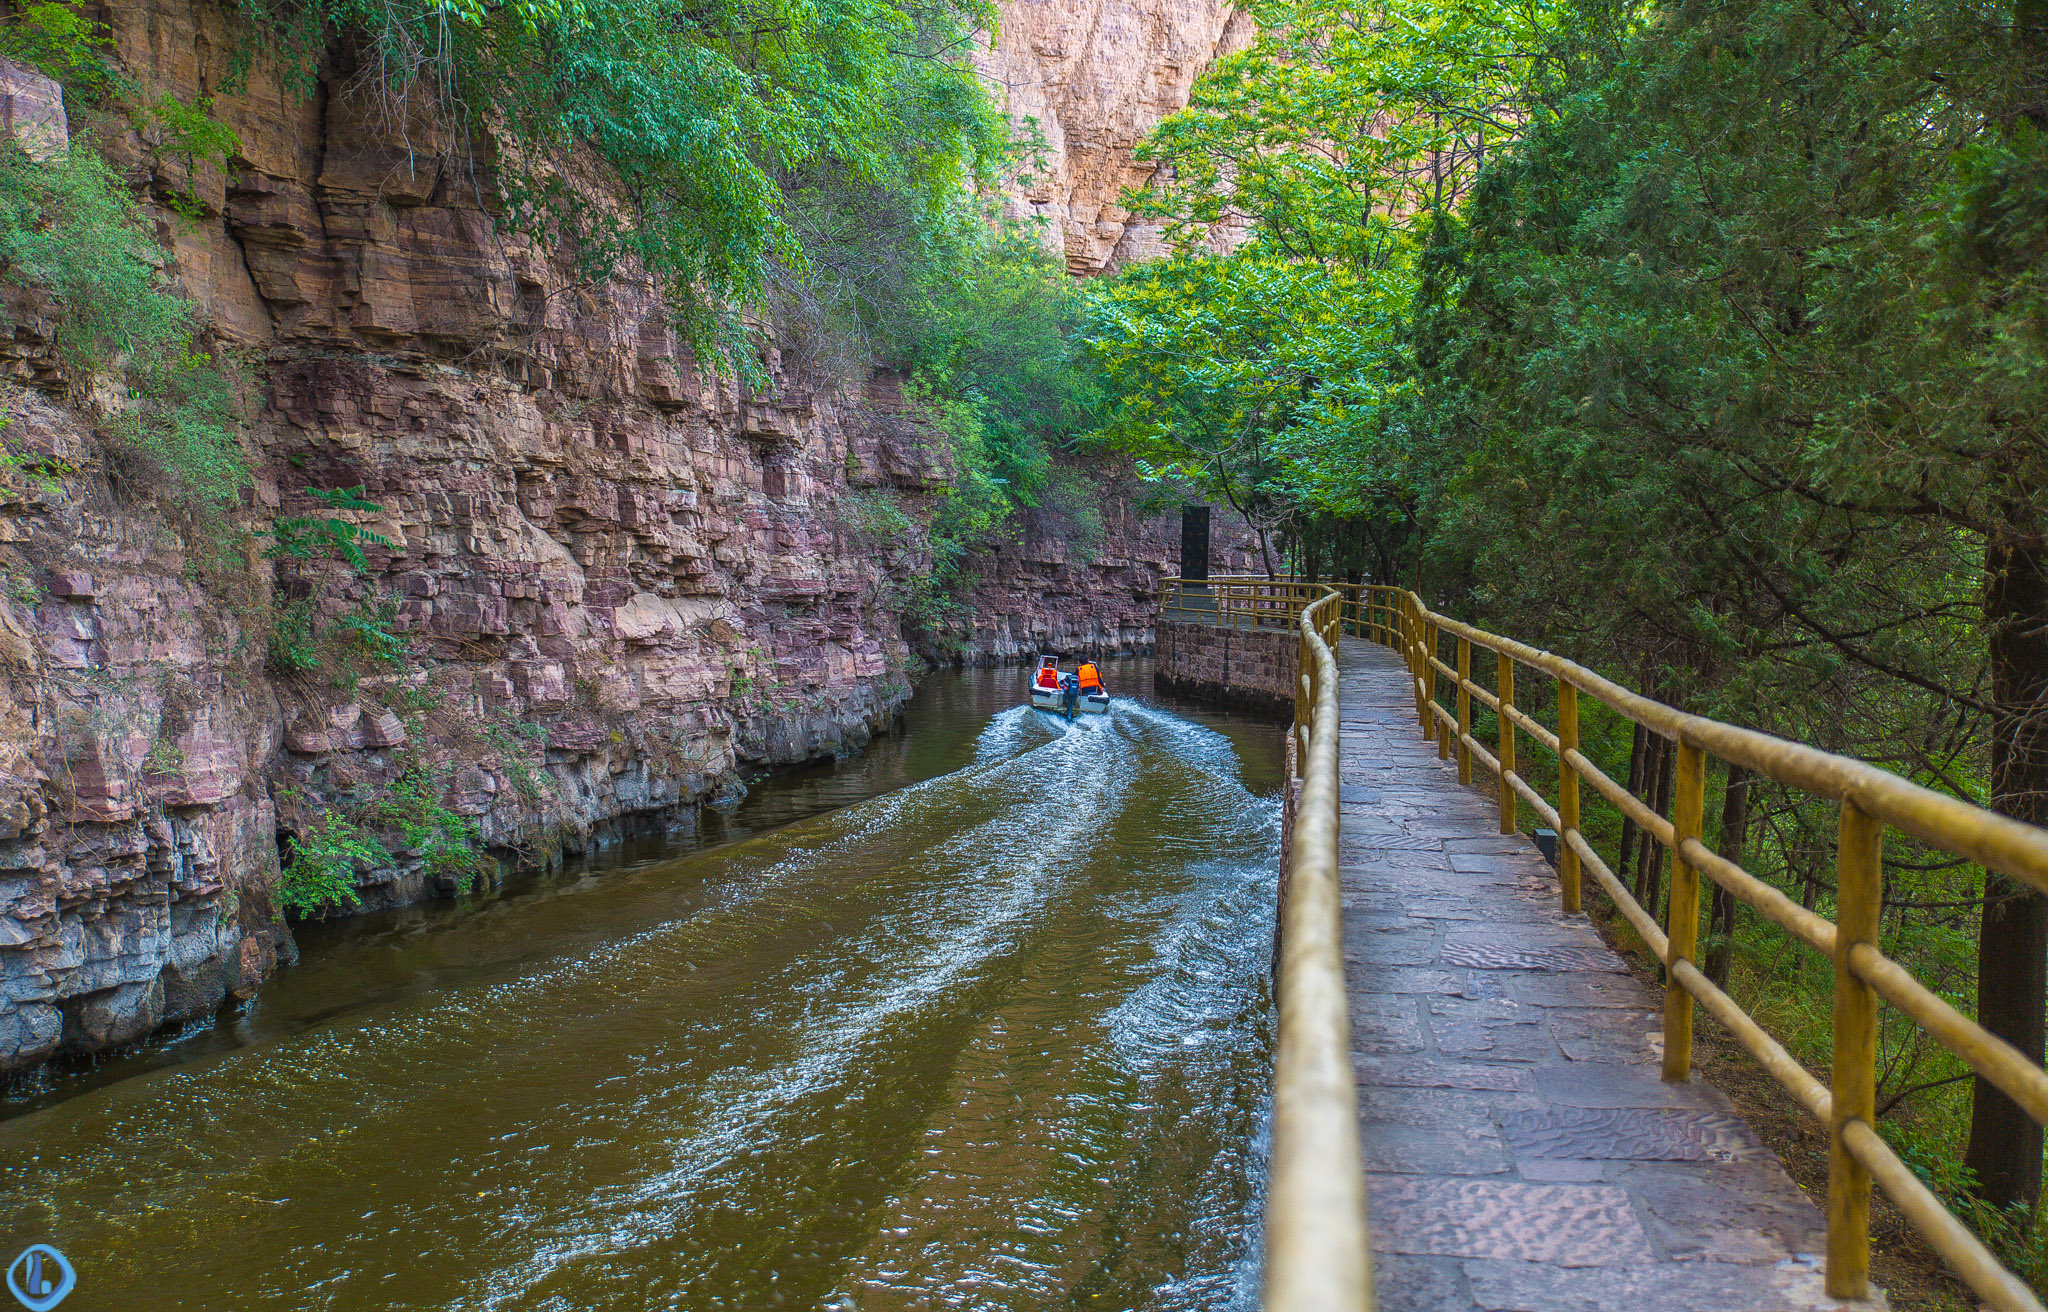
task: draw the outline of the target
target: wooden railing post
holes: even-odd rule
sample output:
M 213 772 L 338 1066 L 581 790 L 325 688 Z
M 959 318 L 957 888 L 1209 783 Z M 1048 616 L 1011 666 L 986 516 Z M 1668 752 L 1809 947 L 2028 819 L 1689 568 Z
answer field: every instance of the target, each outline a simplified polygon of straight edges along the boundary
M 1436 671 L 1430 660 L 1433 652 L 1430 640 L 1434 631 L 1421 617 L 1419 605 L 1412 603 L 1403 610 L 1408 622 L 1412 660 L 1417 673 L 1417 686 L 1418 713 L 1422 722 L 1422 734 L 1425 742 L 1435 741 L 1440 737 L 1434 709 Z M 1439 758 L 1444 754 L 1444 748 L 1440 747 Z
M 1518 830 L 1518 796 L 1508 780 L 1516 768 L 1516 728 L 1509 713 L 1514 704 L 1514 660 L 1505 653 L 1496 653 L 1497 671 L 1497 693 L 1500 704 L 1498 714 L 1497 752 L 1500 768 L 1499 793 L 1500 833 L 1513 834 Z
M 1453 734 L 1442 728 L 1440 719 L 1432 708 L 1430 713 L 1433 724 L 1438 726 L 1438 756 L 1441 761 L 1449 758 L 1455 745 Z M 1427 651 L 1432 658 L 1440 659 L 1442 632 L 1441 625 L 1425 622 L 1425 640 Z M 1436 674 L 1432 665 L 1432 706 L 1434 702 Z
M 1826 1293 L 1837 1299 L 1863 1299 L 1868 1293 L 1871 1174 L 1845 1144 L 1844 1129 L 1852 1121 L 1875 1122 L 1875 1063 L 1878 1021 L 1877 994 L 1850 968 L 1851 951 L 1860 944 L 1876 945 L 1880 930 L 1882 823 L 1847 800 L 1842 803 L 1837 858 L 1838 899 L 1836 920 L 1830 1164 L 1827 1209 Z
M 1409 673 L 1409 696 L 1415 700 L 1415 718 L 1421 721 L 1421 736 L 1424 741 L 1430 741 L 1430 717 L 1423 713 L 1421 701 L 1421 616 L 1413 604 L 1405 604 L 1401 610 L 1401 661 Z
M 1559 839 L 1559 869 L 1562 892 L 1562 910 L 1574 914 L 1581 910 L 1581 871 L 1579 854 L 1569 839 L 1580 827 L 1579 777 L 1576 768 L 1568 763 L 1567 754 L 1580 748 L 1576 686 L 1560 677 L 1557 690 L 1559 754 L 1559 809 L 1561 828 Z
M 1703 750 L 1682 742 L 1677 745 L 1672 819 L 1674 835 L 1666 930 L 1667 936 L 1663 1079 L 1679 1084 L 1689 1079 L 1693 1028 L 1693 997 L 1680 982 L 1674 967 L 1681 960 L 1691 963 L 1696 956 L 1699 895 L 1698 871 L 1680 852 L 1686 840 L 1700 838 L 1704 805 L 1705 756 Z
M 1458 737 L 1456 748 L 1459 783 L 1468 786 L 1471 781 L 1471 758 L 1466 740 L 1469 735 L 1471 722 L 1470 673 L 1471 643 L 1467 638 L 1459 637 L 1457 653 L 1458 687 L 1457 692 L 1457 725 Z

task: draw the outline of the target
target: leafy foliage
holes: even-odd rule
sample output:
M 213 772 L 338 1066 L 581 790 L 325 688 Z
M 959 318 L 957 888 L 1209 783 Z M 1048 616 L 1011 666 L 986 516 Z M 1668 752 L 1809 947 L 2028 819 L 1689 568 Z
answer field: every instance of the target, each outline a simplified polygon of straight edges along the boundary
M 416 758 L 407 761 L 378 804 L 378 818 L 393 829 L 399 849 L 419 856 L 428 875 L 453 881 L 459 891 L 466 891 L 495 870 L 495 863 L 482 848 L 479 832 L 472 822 L 448 808 L 443 798 L 449 780 L 449 769 Z
M 106 428 L 119 453 L 140 463 L 133 480 L 207 515 L 237 502 L 248 478 L 240 442 L 234 380 L 224 361 L 194 347 L 194 308 L 167 289 L 164 254 L 127 189 L 95 151 L 81 146 L 52 161 L 35 161 L 11 139 L 0 143 L 0 275 L 42 292 L 57 354 L 81 392 L 95 374 L 117 374 L 127 401 L 108 417 Z M 40 68 L 87 100 L 106 100 L 135 91 L 101 55 L 106 31 L 59 4 L 32 4 L 0 26 L 0 52 Z M 233 133 L 167 95 L 147 111 L 166 125 L 168 142 L 188 157 L 224 156 L 234 148 Z
M 295 835 L 280 886 L 280 897 L 286 909 L 301 916 L 355 907 L 361 903 L 356 881 L 358 871 L 393 864 L 392 856 L 377 839 L 337 810 L 326 810 Z
M 392 547 L 391 540 L 355 522 L 333 516 L 295 515 L 278 517 L 266 532 L 273 540 L 265 554 L 271 558 L 286 558 L 296 560 L 339 559 L 361 574 L 369 571 L 369 562 L 362 549 L 364 544 Z M 379 514 L 383 507 L 365 499 L 366 486 L 359 484 L 353 488 L 333 489 L 307 488 L 306 493 L 331 510 Z
M 125 190 L 105 163 L 91 151 L 75 150 L 57 160 L 38 162 L 10 141 L 0 143 L 0 257 L 9 278 L 49 292 L 55 307 L 56 343 L 61 358 L 74 370 L 84 374 L 104 367 L 118 354 L 159 357 L 182 349 L 191 328 L 190 304 L 161 289 L 159 272 L 164 259 Z
M 91 93 L 107 89 L 113 77 L 98 50 L 105 41 L 105 28 L 67 5 L 45 1 L 23 5 L 10 23 L 0 24 L 0 56 L 34 67 L 68 87 Z

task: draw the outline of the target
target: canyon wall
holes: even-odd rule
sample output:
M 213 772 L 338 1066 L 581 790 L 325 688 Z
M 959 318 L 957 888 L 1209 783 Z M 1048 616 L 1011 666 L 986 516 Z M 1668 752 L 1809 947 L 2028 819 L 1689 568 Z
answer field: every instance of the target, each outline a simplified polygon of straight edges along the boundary
M 1160 253 L 1158 226 L 1135 221 L 1120 199 L 1126 190 L 1144 188 L 1158 166 L 1133 159 L 1133 149 L 1157 121 L 1186 105 L 1192 83 L 1216 58 L 1248 45 L 1255 29 L 1233 0 L 1004 0 L 993 48 L 982 51 L 976 61 L 1014 121 L 1036 127 L 1043 146 L 1043 165 L 1030 170 L 1018 193 L 1005 198 L 1012 217 L 1042 219 L 1045 244 L 1078 276 L 1090 276 Z M 1215 240 L 1227 246 L 1232 235 L 1219 232 Z
M 752 394 L 693 360 L 648 280 L 622 275 L 592 284 L 568 260 L 497 230 L 476 197 L 490 188 L 466 146 L 388 118 L 350 95 L 351 69 L 330 67 L 311 96 L 291 91 L 263 61 L 238 77 L 230 12 L 204 0 L 122 0 L 104 12 L 124 67 L 152 88 L 211 106 L 242 144 L 227 166 L 189 165 L 132 124 L 92 125 L 154 214 L 176 283 L 202 308 L 209 347 L 240 384 L 256 492 L 223 529 L 168 510 L 106 434 L 126 402 L 61 365 L 44 303 L 0 286 L 0 390 L 14 462 L 0 471 L 0 1071 L 115 1046 L 252 993 L 293 947 L 280 907 L 280 854 L 334 814 L 421 796 L 471 823 L 499 862 L 542 863 L 628 833 L 692 826 L 699 806 L 733 794 L 746 769 L 854 751 L 887 725 L 918 661 L 905 637 L 903 598 L 932 562 L 921 539 L 875 532 L 875 498 L 917 517 L 950 479 L 947 450 L 886 373 L 824 393 L 807 388 L 764 346 L 769 389 Z M 1149 645 L 1151 583 L 1176 565 L 1178 516 L 1145 516 L 1112 472 L 1097 471 L 1101 510 L 1080 533 L 1054 515 L 1031 515 L 985 558 L 966 616 L 925 641 L 941 659 L 1004 659 L 1052 650 L 1132 651 Z M 1228 26 L 1224 9 L 1182 15 L 1172 1 L 1157 14 L 1105 10 L 1043 54 L 1011 52 L 1014 73 L 1042 59 L 1060 121 L 1070 265 L 1090 272 L 1136 249 L 1110 216 L 1131 141 L 1174 100 Z M 264 527 L 280 515 L 329 516 L 315 489 L 362 488 L 365 567 L 268 551 Z M 369 907 L 456 892 L 474 873 L 438 865 L 430 835 L 359 871 L 358 892 Z M 0 67 L 0 126 L 44 148 L 65 123 L 52 83 Z M 370 659 L 343 640 L 361 624 L 403 642 L 394 659 Z M 1089 86 L 1106 95 L 1112 123 L 1089 122 Z M 1220 568 L 1250 563 L 1219 531 Z

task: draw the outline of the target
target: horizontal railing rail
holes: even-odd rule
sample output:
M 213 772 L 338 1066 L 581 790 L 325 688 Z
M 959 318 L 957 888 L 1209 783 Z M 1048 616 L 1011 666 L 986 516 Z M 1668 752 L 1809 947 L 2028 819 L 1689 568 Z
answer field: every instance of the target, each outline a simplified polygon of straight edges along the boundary
M 1341 891 L 1339 883 L 1338 679 L 1335 655 L 1348 599 L 1328 586 L 1300 585 L 1316 592 L 1293 609 L 1299 633 L 1296 711 L 1291 755 L 1300 784 L 1282 898 L 1277 970 L 1278 1020 L 1274 1065 L 1273 1120 L 1265 1215 L 1264 1307 L 1269 1312 L 1370 1312 L 1372 1305 L 1370 1254 L 1344 971 Z M 1283 603 L 1294 594 L 1267 593 L 1261 600 Z
M 1410 591 L 1380 584 L 1344 589 L 1344 630 L 1392 647 L 1406 659 L 1422 734 L 1446 757 L 1455 750 L 1460 781 L 1471 782 L 1475 760 L 1497 777 L 1501 833 L 1516 832 L 1522 802 L 1559 834 L 1558 863 L 1562 909 L 1580 911 L 1584 875 L 1590 876 L 1664 966 L 1663 1073 L 1666 1080 L 1684 1081 L 1690 1073 L 1694 1003 L 1718 1020 L 1831 1134 L 1825 1284 L 1829 1296 L 1853 1300 L 1869 1294 L 1869 1203 L 1873 1180 L 1984 1304 L 2000 1312 L 2043 1312 L 2042 1302 L 1914 1174 L 1874 1130 L 1879 1001 L 1887 1002 L 2038 1120 L 2048 1122 L 2048 1071 L 1956 1009 L 1879 949 L 1883 848 L 1888 827 L 2048 893 L 2048 832 L 1926 788 L 1867 763 L 1682 711 L 1631 692 L 1579 664 L 1434 612 Z M 1696 965 L 1701 875 L 1834 962 L 1835 989 L 1830 1080 L 1824 1085 Z M 1708 757 L 1840 804 L 1837 915 L 1832 921 L 1802 906 L 1701 841 Z M 1675 780 L 1668 820 L 1601 770 L 1580 748 L 1578 702 L 1581 693 L 1675 745 Z M 1581 831 L 1581 785 L 1589 785 L 1671 854 L 1672 872 L 1664 924 L 1638 902 Z M 1547 728 L 1515 702 L 1516 669 L 1537 671 L 1555 682 L 1557 726 Z M 1558 789 L 1554 806 L 1517 769 L 1517 739 L 1525 735 L 1557 758 Z M 1495 711 L 1498 727 L 1492 751 L 1472 734 L 1474 702 Z M 1495 654 L 1497 674 L 1491 691 L 1470 677 L 1473 648 Z M 1441 679 L 1453 690 L 1454 710 L 1437 701 Z M 1446 639 L 1456 644 L 1452 661 L 1442 655 Z

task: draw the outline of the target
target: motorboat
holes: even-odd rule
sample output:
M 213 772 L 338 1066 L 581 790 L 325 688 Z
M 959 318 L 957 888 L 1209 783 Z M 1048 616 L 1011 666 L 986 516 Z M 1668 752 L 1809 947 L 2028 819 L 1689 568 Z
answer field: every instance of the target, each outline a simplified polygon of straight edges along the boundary
M 1042 656 L 1030 680 L 1029 693 L 1032 706 L 1039 710 L 1062 716 L 1066 713 L 1062 684 L 1062 680 L 1074 678 L 1071 674 L 1062 674 L 1057 667 L 1057 656 Z M 1090 714 L 1108 714 L 1112 700 L 1106 691 L 1086 692 L 1079 697 L 1076 708 L 1079 712 Z

